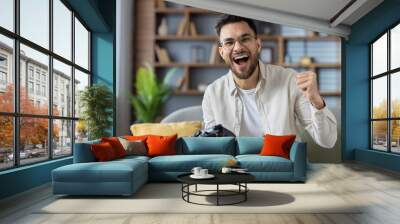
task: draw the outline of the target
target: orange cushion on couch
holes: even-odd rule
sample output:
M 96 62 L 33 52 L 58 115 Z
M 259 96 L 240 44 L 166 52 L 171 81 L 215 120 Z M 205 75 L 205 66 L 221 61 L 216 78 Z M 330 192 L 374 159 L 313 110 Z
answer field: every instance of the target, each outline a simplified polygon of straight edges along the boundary
M 170 136 L 166 136 L 150 135 L 148 136 L 146 141 L 148 149 L 148 156 L 155 157 L 153 156 L 170 155 L 175 155 L 176 153 L 176 147 L 175 149 L 176 144 L 177 134 Z
M 91 145 L 91 149 L 96 159 L 96 160 L 101 162 L 103 161 L 107 161 L 112 160 L 117 158 L 117 157 L 114 150 L 112 146 L 109 142 L 104 142 L 97 144 L 93 144 Z
M 263 147 L 260 153 L 260 155 L 265 156 L 278 156 L 283 157 L 287 159 L 290 159 L 290 149 L 294 141 L 295 141 L 296 135 L 288 135 L 278 136 L 266 134 L 264 137 L 264 142 Z
M 110 143 L 110 144 L 114 150 L 117 157 L 118 158 L 124 157 L 126 156 L 126 152 L 122 145 L 117 137 L 103 137 L 102 139 L 101 137 L 101 142 L 106 142 Z
M 138 136 L 132 135 L 134 136 L 127 135 L 122 137 L 126 139 L 126 140 L 133 141 L 141 140 L 141 141 L 145 142 L 148 136 L 149 135 L 142 135 Z

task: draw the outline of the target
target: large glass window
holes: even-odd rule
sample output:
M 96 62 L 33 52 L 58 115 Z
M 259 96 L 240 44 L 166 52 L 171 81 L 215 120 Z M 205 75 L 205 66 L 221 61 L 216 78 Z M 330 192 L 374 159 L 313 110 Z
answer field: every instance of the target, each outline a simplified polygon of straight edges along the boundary
M 0 170 L 6 169 L 72 155 L 74 143 L 77 135 L 82 139 L 86 139 L 86 127 L 83 123 L 78 126 L 80 112 L 79 107 L 73 105 L 79 105 L 79 92 L 85 87 L 90 85 L 90 32 L 65 2 L 60 0 L 0 0 L 0 27 L 5 28 L 0 30 Z M 18 14 L 21 18 L 15 18 Z M 13 23 L 20 20 L 18 24 Z M 75 36 L 73 31 L 75 26 Z M 71 55 L 76 55 L 75 59 Z M 49 15 L 53 15 L 51 19 Z
M 4 36 L 0 34 L 0 92 L 0 112 L 14 112 L 14 84 L 13 79 L 14 81 L 13 65 L 13 56 L 14 58 L 13 51 L 14 49 L 13 44 L 13 40 Z
M 77 18 L 75 18 L 75 63 L 86 69 L 89 69 L 89 33 L 87 30 Z
M 400 25 L 398 25 L 388 30 L 370 45 L 371 59 L 371 73 L 370 77 L 371 87 L 371 145 L 372 149 L 377 150 L 395 153 L 400 153 L 400 87 L 400 62 Z
M 14 30 L 14 24 L 13 20 L 14 16 L 14 0 L 1 0 L 0 3 L 0 26 L 9 30 L 12 31 Z
M 62 3 L 58 0 L 53 0 L 53 9 L 54 7 L 53 14 L 53 51 L 58 54 L 66 58 L 67 59 L 71 60 L 72 46 L 72 41 L 71 43 L 72 35 L 72 25 L 71 21 L 72 17 L 72 12 Z
M 20 31 L 22 36 L 31 41 L 45 48 L 49 48 L 49 12 L 49 0 L 20 0 Z

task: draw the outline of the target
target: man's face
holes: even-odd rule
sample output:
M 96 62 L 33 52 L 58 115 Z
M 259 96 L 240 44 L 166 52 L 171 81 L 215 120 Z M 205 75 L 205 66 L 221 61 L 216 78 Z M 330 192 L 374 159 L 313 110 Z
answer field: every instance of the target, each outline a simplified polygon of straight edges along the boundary
M 221 45 L 219 48 L 219 52 L 224 61 L 229 65 L 231 70 L 237 78 L 242 79 L 248 79 L 256 68 L 258 64 L 259 53 L 261 48 L 261 43 L 259 39 L 255 37 L 255 33 L 253 31 L 246 22 L 238 22 L 236 23 L 232 23 L 225 25 L 221 28 L 220 37 L 219 37 Z

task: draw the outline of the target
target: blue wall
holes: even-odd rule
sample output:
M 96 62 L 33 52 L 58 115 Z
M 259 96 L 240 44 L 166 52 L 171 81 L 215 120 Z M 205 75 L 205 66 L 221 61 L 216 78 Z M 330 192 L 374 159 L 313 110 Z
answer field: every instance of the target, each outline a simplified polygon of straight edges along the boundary
M 116 13 L 115 0 L 90 0 L 86 1 L 76 0 L 66 0 L 71 6 L 80 16 L 88 26 L 92 32 L 92 36 L 91 40 L 92 46 L 91 56 L 92 61 L 91 68 L 93 75 L 92 79 L 93 83 L 103 83 L 111 88 L 115 94 L 115 11 Z M 51 180 L 51 171 L 56 168 L 62 166 L 72 163 L 72 157 L 62 159 L 21 167 L 14 169 L 0 172 L 0 199 L 22 192 L 47 183 Z M 110 130 L 114 131 L 116 129 L 110 126 Z M 114 103 L 115 101 L 115 95 L 114 93 Z
M 368 44 L 392 25 L 400 21 L 400 0 L 386 0 L 356 23 L 352 25 L 350 38 L 343 44 L 344 52 L 343 57 L 344 67 L 342 75 L 344 99 L 342 107 L 343 111 L 343 137 L 342 152 L 343 160 L 356 160 L 383 167 L 389 169 L 398 170 L 399 165 L 395 165 L 395 163 L 400 164 L 399 156 L 391 155 L 391 159 L 388 159 L 387 153 L 383 153 L 369 150 L 370 129 L 369 118 L 369 61 L 369 48 Z

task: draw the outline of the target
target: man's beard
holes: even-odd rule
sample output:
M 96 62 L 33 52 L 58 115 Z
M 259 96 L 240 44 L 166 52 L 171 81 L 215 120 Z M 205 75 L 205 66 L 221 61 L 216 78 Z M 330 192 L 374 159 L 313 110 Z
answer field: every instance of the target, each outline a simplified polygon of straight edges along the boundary
M 238 78 L 244 80 L 250 78 L 253 73 L 257 67 L 258 65 L 258 63 L 259 53 L 255 54 L 250 56 L 248 63 L 251 65 L 247 69 L 243 71 L 239 71 L 239 70 L 235 68 L 235 62 L 230 57 L 229 64 L 230 68 L 234 75 Z

